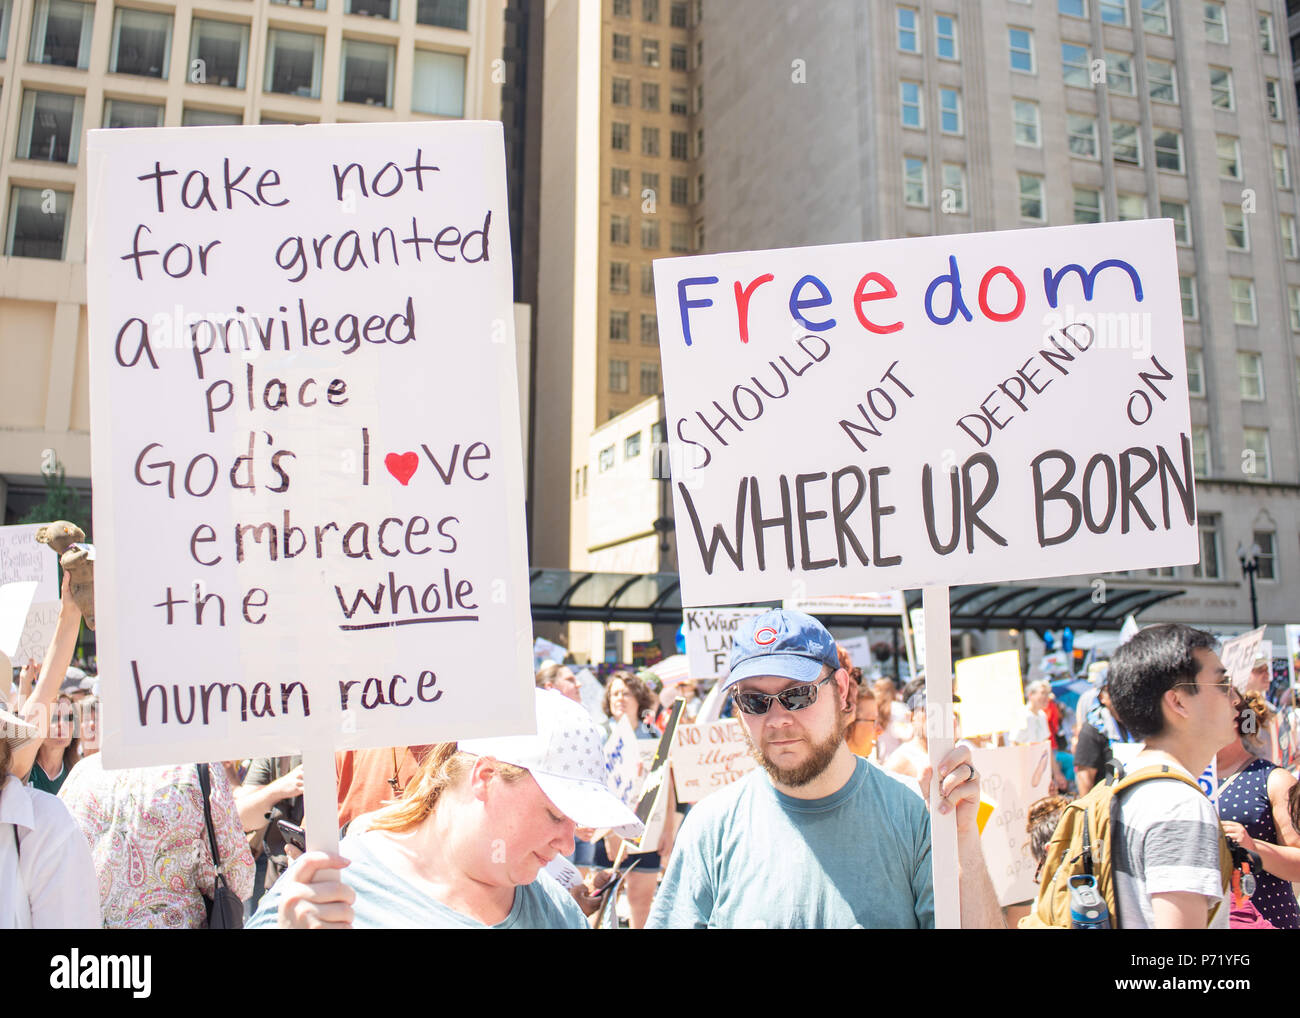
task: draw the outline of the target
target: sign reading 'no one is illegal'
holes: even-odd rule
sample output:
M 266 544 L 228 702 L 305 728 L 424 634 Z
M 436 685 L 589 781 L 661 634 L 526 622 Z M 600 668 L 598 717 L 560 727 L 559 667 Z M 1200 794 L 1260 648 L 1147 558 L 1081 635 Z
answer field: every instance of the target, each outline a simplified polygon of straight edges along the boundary
M 528 602 L 502 126 L 465 123 L 91 132 L 89 144 L 90 219 L 88 260 L 100 667 L 105 680 L 105 758 L 112 767 L 278 753 L 321 747 L 396 745 L 531 731 L 533 723 Z
M 1175 247 L 1169 220 L 1109 224 L 703 256 L 656 261 L 655 268 L 683 603 L 690 605 L 993 581 L 1183 564 L 1197 560 L 1191 437 Z

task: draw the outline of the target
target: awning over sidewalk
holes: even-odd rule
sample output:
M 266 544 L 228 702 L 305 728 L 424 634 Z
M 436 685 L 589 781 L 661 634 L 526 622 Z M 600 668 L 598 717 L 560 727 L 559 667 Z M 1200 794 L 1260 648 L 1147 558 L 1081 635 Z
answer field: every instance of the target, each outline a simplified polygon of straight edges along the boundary
M 1024 584 L 979 584 L 951 588 L 952 627 L 956 629 L 990 629 L 1013 628 L 1040 630 L 1068 625 L 1077 630 L 1119 629 L 1127 615 L 1141 612 L 1165 600 L 1186 594 L 1182 589 L 1131 587 L 1108 584 L 1099 602 L 1093 588 Z M 639 574 L 586 572 L 537 568 L 530 573 L 532 616 L 536 621 L 564 623 L 582 621 L 679 625 L 681 620 L 680 582 L 676 573 Z M 820 615 L 826 626 L 888 628 L 897 622 L 890 616 Z M 908 609 L 921 607 L 921 590 L 907 591 Z M 776 606 L 777 602 L 753 602 L 757 605 Z

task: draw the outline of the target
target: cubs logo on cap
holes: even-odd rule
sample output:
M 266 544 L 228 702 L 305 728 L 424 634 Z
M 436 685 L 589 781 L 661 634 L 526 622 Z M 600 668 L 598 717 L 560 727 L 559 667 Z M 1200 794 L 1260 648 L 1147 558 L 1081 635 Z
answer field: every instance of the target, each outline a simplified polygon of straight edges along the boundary
M 778 639 L 779 633 L 773 628 L 768 626 L 757 630 L 754 635 L 754 642 L 761 646 L 768 646 L 774 643 Z
M 730 660 L 730 672 L 725 682 L 724 689 L 743 679 L 764 676 L 777 676 L 800 682 L 813 682 L 819 678 L 823 668 L 838 669 L 839 665 L 835 642 L 823 625 L 814 618 L 801 612 L 773 609 L 746 621 L 733 642 Z

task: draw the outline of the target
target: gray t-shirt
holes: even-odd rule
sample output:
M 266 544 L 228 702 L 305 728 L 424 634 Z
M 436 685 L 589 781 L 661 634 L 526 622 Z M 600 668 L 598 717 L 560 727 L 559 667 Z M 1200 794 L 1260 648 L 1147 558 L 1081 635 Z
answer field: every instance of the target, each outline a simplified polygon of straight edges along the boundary
M 450 908 L 433 898 L 424 890 L 392 872 L 368 845 L 366 834 L 345 838 L 340 847 L 340 854 L 352 862 L 343 872 L 343 880 L 356 891 L 353 926 L 357 929 L 399 928 L 548 929 L 588 929 L 588 923 L 572 897 L 545 871 L 540 872 L 534 883 L 516 888 L 513 909 L 502 923 L 488 927 Z M 256 913 L 245 928 L 276 928 L 278 906 L 284 886 L 283 878 L 265 894 Z
M 934 928 L 929 814 L 920 796 L 859 758 L 853 775 L 840 790 L 822 799 L 795 799 L 777 791 L 761 768 L 697 804 L 685 819 L 646 928 Z

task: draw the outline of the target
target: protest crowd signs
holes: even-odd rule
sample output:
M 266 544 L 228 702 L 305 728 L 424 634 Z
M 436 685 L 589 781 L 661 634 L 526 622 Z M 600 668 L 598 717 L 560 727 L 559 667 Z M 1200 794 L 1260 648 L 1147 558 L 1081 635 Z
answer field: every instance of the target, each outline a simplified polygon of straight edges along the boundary
M 1238 689 L 1244 688 L 1246 682 L 1250 676 L 1255 658 L 1260 653 L 1265 627 L 1260 627 L 1239 636 L 1223 641 L 1221 645 L 1221 660 L 1228 677 Z
M 687 609 L 683 611 L 683 633 L 691 678 L 699 680 L 723 678 L 729 671 L 729 657 L 734 636 L 746 619 L 760 615 L 764 608 L 716 608 L 712 609 Z
M 1017 731 L 1021 726 L 1025 709 L 1018 650 L 1007 650 L 960 660 L 955 663 L 956 691 L 961 700 L 957 707 L 963 738 Z
M 1029 848 L 1029 837 L 1026 827 L 1029 807 L 1048 794 L 1053 772 L 1050 765 L 1051 743 L 1043 742 L 1023 745 L 972 749 L 972 763 L 981 775 L 981 798 L 993 807 L 981 833 L 981 843 L 988 868 L 1000 905 L 1005 906 L 1035 898 L 1039 889 L 1035 874 L 1036 865 Z
M 682 725 L 677 728 L 670 758 L 674 777 L 677 800 L 683 803 L 693 803 L 737 780 L 757 765 L 750 752 L 739 721 L 734 718 L 700 724 Z
M 1171 223 L 1160 220 L 923 238 L 658 260 L 655 273 L 683 605 L 690 606 L 1031 578 L 1191 563 L 1198 559 L 1189 409 L 1174 240 Z
M 60 597 L 56 555 L 35 540 L 37 523 L 0 527 L 0 651 L 21 668 L 30 659 L 41 662 L 56 627 Z
M 500 123 L 442 123 L 94 131 L 89 136 L 88 292 L 100 664 L 105 678 L 104 763 L 120 767 L 526 733 L 534 728 L 529 609 L 502 130 Z

